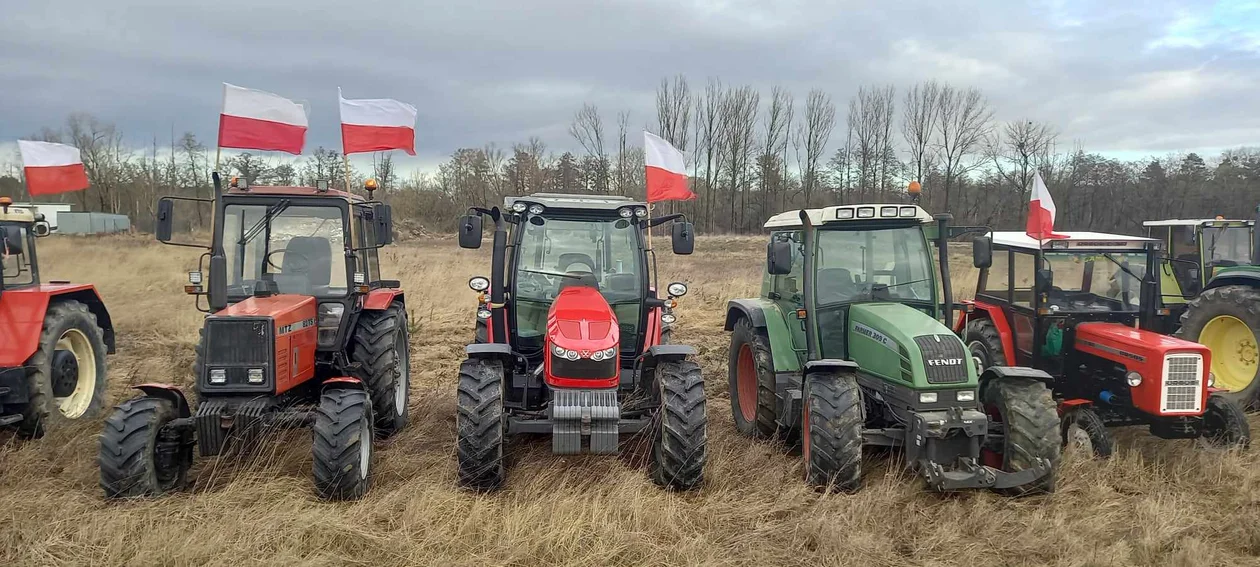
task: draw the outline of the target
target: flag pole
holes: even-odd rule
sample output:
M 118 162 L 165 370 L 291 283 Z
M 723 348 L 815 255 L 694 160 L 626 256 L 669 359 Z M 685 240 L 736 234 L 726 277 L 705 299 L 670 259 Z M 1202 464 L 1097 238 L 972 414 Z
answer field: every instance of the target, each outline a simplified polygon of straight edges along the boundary
M 647 207 L 647 223 L 647 250 L 653 250 L 652 241 L 652 229 L 650 221 L 652 220 L 652 214 L 654 206 L 651 202 L 648 202 Z
M 345 189 L 347 193 L 351 193 L 350 185 L 350 181 L 351 169 L 350 164 L 348 159 L 348 155 L 343 152 L 343 157 L 345 173 Z

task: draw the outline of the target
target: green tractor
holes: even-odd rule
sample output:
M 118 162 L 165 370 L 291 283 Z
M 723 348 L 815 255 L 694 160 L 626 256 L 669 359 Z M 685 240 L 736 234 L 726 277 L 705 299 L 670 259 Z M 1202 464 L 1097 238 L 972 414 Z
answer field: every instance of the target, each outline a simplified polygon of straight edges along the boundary
M 1144 222 L 1149 236 L 1163 242 L 1168 253 L 1161 261 L 1159 278 L 1162 316 L 1156 322 L 1160 331 L 1203 344 L 1211 350 L 1211 370 L 1216 378 L 1215 386 L 1229 391 L 1225 396 L 1245 407 L 1260 406 L 1260 252 L 1255 220 L 1227 220 L 1219 217 L 1215 219 L 1177 219 Z
M 938 492 L 987 487 L 1008 495 L 1053 492 L 1061 444 L 1058 419 L 1046 372 L 1023 367 L 992 367 L 981 373 L 962 341 L 945 323 L 953 318 L 946 240 L 969 229 L 949 228 L 950 215 L 931 216 L 915 205 L 887 204 L 838 206 L 782 213 L 769 218 L 770 242 L 760 298 L 730 300 L 724 328 L 732 332 L 729 355 L 729 392 L 734 420 L 741 433 L 757 438 L 777 437 L 802 449 L 806 482 L 825 490 L 852 491 L 860 489 L 863 446 L 903 447 L 906 464 Z M 983 238 L 974 250 L 974 264 L 985 268 L 993 257 Z M 939 272 L 933 268 L 932 245 L 938 248 Z

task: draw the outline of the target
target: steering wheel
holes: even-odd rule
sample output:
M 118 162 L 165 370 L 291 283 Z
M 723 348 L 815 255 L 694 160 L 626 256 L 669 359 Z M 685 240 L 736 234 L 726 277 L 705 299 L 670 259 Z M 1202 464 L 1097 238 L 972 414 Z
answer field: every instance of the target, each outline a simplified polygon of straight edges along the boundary
M 308 272 L 311 264 L 310 258 L 298 252 L 288 252 L 287 249 L 272 250 L 266 255 L 265 260 L 267 266 L 283 271 L 283 267 L 275 265 L 271 257 L 278 253 L 285 253 L 286 260 L 290 254 L 294 257 L 290 260 L 290 272 Z

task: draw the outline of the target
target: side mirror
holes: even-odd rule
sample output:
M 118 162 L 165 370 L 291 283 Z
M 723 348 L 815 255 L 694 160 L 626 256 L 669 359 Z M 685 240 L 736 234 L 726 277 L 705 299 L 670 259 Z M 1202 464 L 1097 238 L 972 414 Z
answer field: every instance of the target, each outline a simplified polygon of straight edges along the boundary
M 1049 293 L 1053 287 L 1053 272 L 1048 269 L 1038 269 L 1035 274 L 1036 294 Z
M 973 264 L 975 268 L 985 269 L 991 267 L 992 263 L 992 241 L 990 237 L 986 236 L 981 236 L 973 239 Z
M 392 209 L 390 205 L 382 203 L 378 203 L 373 206 L 373 220 L 376 224 L 375 229 L 376 240 L 375 245 L 379 247 L 392 244 Z
M 0 233 L 0 249 L 7 255 L 20 255 L 24 253 L 24 242 L 23 233 L 20 227 L 13 225 L 0 227 L 3 229 Z
M 157 241 L 165 243 L 170 242 L 172 234 L 173 218 L 173 201 L 168 198 L 161 198 L 158 203 L 158 207 L 156 217 L 155 234 Z
M 478 215 L 467 215 L 462 217 L 459 222 L 459 233 L 458 237 L 460 247 L 468 249 L 476 249 L 480 248 L 482 239 L 482 218 Z
M 44 237 L 49 235 L 51 231 L 50 225 L 45 221 L 38 221 L 32 226 L 33 234 L 37 237 Z
M 767 266 L 768 272 L 772 275 L 783 275 L 791 273 L 792 253 L 792 243 L 787 241 L 771 241 L 767 248 Z
M 688 222 L 679 222 L 672 225 L 671 229 L 672 247 L 673 253 L 679 255 L 687 255 L 692 254 L 694 247 L 694 232 L 692 223 Z

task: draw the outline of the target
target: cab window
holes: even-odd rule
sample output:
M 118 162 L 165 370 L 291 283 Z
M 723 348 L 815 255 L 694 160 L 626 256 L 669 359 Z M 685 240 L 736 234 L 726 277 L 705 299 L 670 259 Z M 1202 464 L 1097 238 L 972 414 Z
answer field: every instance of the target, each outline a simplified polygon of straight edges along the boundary
M 803 236 L 801 231 L 777 231 L 771 234 L 772 241 L 786 241 L 792 243 L 791 272 L 787 274 L 773 276 L 772 290 L 780 294 L 783 298 L 799 302 L 799 296 L 803 288 L 802 271 L 804 262 L 803 249 Z
M 1036 269 L 1036 257 L 1035 253 L 1013 251 L 1012 256 L 1012 270 L 1014 277 L 1014 283 L 1011 304 L 1032 308 L 1032 303 Z
M 997 250 L 993 253 L 991 266 L 987 270 L 983 286 L 977 293 L 992 296 L 1005 301 L 1009 301 L 1010 252 L 1006 250 Z

